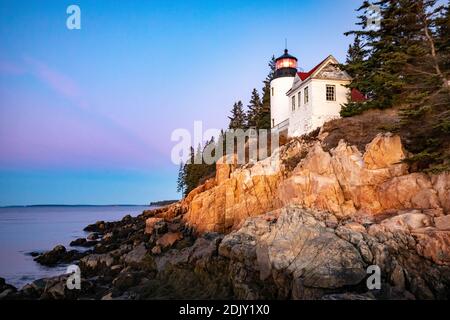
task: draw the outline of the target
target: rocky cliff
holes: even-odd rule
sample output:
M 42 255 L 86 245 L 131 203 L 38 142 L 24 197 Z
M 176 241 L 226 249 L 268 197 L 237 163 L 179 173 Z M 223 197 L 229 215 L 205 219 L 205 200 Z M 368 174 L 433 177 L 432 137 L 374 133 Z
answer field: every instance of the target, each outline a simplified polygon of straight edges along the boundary
M 148 211 L 135 218 L 128 216 L 117 222 L 99 222 L 85 229 L 96 233 L 95 240 L 78 239 L 74 244 L 81 243 L 94 248 L 82 254 L 59 247 L 36 258 L 37 262 L 52 265 L 77 259 L 83 276 L 81 292 L 68 291 L 64 286 L 67 276 L 38 280 L 18 291 L 0 281 L 0 298 L 26 299 L 31 298 L 63 299 L 67 298 L 135 299 L 184 298 L 249 299 L 448 299 L 450 295 L 450 173 L 435 175 L 413 172 L 402 160 L 407 154 L 398 135 L 366 130 L 366 121 L 346 129 L 326 124 L 319 134 L 291 140 L 265 160 L 243 166 L 236 165 L 234 161 L 218 161 L 216 176 L 194 190 L 182 201 L 156 210 Z M 369 266 L 378 266 L 381 272 L 381 288 L 370 290 L 366 284 Z
M 212 232 L 229 233 L 217 246 L 217 257 L 226 258 L 231 286 L 235 297 L 247 299 L 276 298 L 312 299 L 321 298 L 345 298 L 360 292 L 359 298 L 449 298 L 450 266 L 450 174 L 431 175 L 423 173 L 411 173 L 408 165 L 402 162 L 406 155 L 400 137 L 388 133 L 375 135 L 363 150 L 341 139 L 333 149 L 327 145 L 328 132 L 323 129 L 316 138 L 306 137 L 292 140 L 269 158 L 259 162 L 240 167 L 220 161 L 217 166 L 216 177 L 193 191 L 179 204 L 162 215 L 173 215 L 174 210 L 183 215 L 183 221 L 198 233 Z M 365 282 L 369 265 L 379 265 L 383 278 L 383 289 L 375 294 L 368 292 Z
M 308 209 L 330 212 L 339 220 L 348 218 L 359 219 L 369 218 L 387 214 L 393 215 L 401 211 L 413 209 L 420 210 L 430 217 L 443 217 L 450 212 L 450 174 L 430 175 L 422 173 L 409 173 L 408 165 L 402 162 L 406 155 L 399 136 L 388 134 L 379 134 L 367 145 L 364 152 L 342 140 L 335 148 L 325 152 L 323 142 L 328 133 L 323 132 L 317 139 L 307 140 L 301 138 L 293 140 L 269 158 L 259 162 L 239 168 L 229 164 L 218 164 L 215 179 L 196 189 L 184 200 L 183 206 L 187 211 L 184 218 L 187 224 L 193 226 L 200 232 L 212 231 L 225 232 L 238 229 L 245 219 L 292 205 Z

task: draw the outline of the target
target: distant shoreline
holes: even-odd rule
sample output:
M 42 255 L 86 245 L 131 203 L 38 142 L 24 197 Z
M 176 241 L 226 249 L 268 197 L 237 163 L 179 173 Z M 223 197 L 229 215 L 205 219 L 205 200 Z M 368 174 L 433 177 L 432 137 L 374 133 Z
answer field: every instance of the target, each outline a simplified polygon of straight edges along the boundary
M 76 205 L 54 204 L 49 204 L 29 205 L 16 205 L 4 206 L 0 206 L 0 208 L 23 208 L 44 207 L 145 207 L 154 206 L 153 201 L 150 205 L 148 204 L 121 204 L 99 205 L 94 205 L 84 204 Z
M 166 206 L 177 202 L 180 200 L 162 200 L 164 201 L 160 201 L 150 202 L 150 206 Z

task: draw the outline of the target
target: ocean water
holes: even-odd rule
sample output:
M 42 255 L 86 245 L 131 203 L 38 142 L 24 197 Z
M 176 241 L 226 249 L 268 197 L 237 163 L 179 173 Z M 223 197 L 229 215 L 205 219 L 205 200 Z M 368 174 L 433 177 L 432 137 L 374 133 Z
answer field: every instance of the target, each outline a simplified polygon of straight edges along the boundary
M 121 220 L 127 214 L 137 216 L 144 210 L 151 209 L 151 207 L 141 206 L 38 206 L 36 207 L 20 207 L 0 208 L 0 277 L 5 278 L 8 283 L 20 288 L 24 285 L 38 279 L 65 273 L 67 266 L 61 266 L 54 268 L 45 267 L 35 263 L 29 253 L 35 251 L 39 252 L 49 250 L 61 243 L 70 251 L 69 243 L 76 238 L 88 236 L 82 229 L 86 226 L 100 220 L 109 221 Z

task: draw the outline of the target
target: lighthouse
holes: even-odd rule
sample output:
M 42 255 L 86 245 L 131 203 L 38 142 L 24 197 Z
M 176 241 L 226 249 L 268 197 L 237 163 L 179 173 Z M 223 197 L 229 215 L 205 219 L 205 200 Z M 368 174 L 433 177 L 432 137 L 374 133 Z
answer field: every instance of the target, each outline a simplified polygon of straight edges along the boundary
M 349 101 L 365 102 L 367 98 L 355 88 L 349 89 L 352 78 L 346 71 L 340 68 L 340 63 L 331 54 L 308 72 L 298 72 L 298 62 L 297 58 L 289 54 L 287 48 L 283 55 L 275 60 L 275 70 L 273 79 L 270 84 L 271 127 L 273 132 L 279 134 L 280 142 L 284 143 L 290 137 L 302 136 L 311 132 L 322 126 L 325 122 L 339 118 L 342 106 Z
M 271 108 L 271 126 L 273 130 L 277 130 L 279 133 L 283 133 L 288 130 L 290 113 L 289 106 L 289 98 L 286 93 L 292 88 L 295 76 L 296 76 L 297 72 L 298 59 L 288 53 L 288 49 L 285 49 L 284 54 L 275 60 L 275 70 L 274 77 L 270 84 Z

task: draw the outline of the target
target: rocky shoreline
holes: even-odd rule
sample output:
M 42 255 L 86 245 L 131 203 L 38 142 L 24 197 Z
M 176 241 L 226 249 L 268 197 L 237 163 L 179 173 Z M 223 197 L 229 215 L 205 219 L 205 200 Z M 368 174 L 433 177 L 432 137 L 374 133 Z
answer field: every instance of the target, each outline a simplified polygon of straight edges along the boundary
M 151 211 L 145 211 L 137 217 L 125 216 L 121 221 L 113 222 L 100 221 L 94 224 L 86 226 L 85 231 L 91 232 L 86 239 L 81 238 L 71 242 L 72 246 L 84 246 L 88 243 L 91 248 L 87 251 L 67 250 L 64 246 L 60 245 L 49 251 L 35 256 L 34 260 L 39 264 L 51 267 L 56 265 L 72 263 L 80 266 L 82 278 L 80 290 L 70 290 L 65 286 L 69 274 L 37 280 L 19 289 L 7 284 L 0 277 L 0 299 L 11 299 L 15 300 L 30 299 L 170 299 L 174 298 L 181 299 L 192 296 L 184 294 L 182 290 L 199 290 L 194 297 L 201 298 L 231 298 L 230 290 L 217 285 L 218 292 L 212 291 L 204 291 L 204 287 L 194 279 L 185 278 L 184 272 L 193 272 L 189 266 L 184 266 L 187 270 L 180 270 L 179 285 L 169 269 L 178 252 L 186 254 L 186 249 L 200 254 L 202 250 L 206 250 L 203 254 L 214 254 L 209 251 L 210 243 L 216 243 L 222 236 L 215 234 L 206 234 L 200 237 L 195 236 L 192 228 L 186 227 L 179 216 L 169 220 L 165 220 L 161 218 L 152 218 L 154 223 L 146 225 L 146 220 L 166 210 L 158 209 Z M 211 277 L 210 282 L 217 281 Z M 170 280 L 165 279 L 170 275 Z
M 137 217 L 125 216 L 121 221 L 109 222 L 100 221 L 85 228 L 89 237 L 75 240 L 72 245 L 85 247 L 86 251 L 69 250 L 61 246 L 35 257 L 36 262 L 49 266 L 71 263 L 79 265 L 81 272 L 81 290 L 69 290 L 66 286 L 67 275 L 38 280 L 18 290 L 0 279 L 0 299 L 267 299 L 323 299 L 327 300 L 370 299 L 450 299 L 450 173 L 436 175 L 414 172 L 402 161 L 406 154 L 400 137 L 390 134 L 381 134 L 354 123 L 345 130 L 345 120 L 325 125 L 317 135 L 292 140 L 267 159 L 241 167 L 218 162 L 215 176 L 194 190 L 183 200 L 158 209 L 145 211 Z M 368 289 L 367 280 L 373 265 L 380 269 L 380 288 Z M 280 160 L 276 171 L 272 164 L 277 156 Z M 364 120 L 363 125 L 381 122 Z
M 357 221 L 350 219 L 341 222 L 331 213 L 308 210 L 295 206 L 291 206 L 246 220 L 239 229 L 227 235 L 216 233 L 196 234 L 195 230 L 184 223 L 177 204 L 165 208 L 144 212 L 136 218 L 128 216 L 117 222 L 100 222 L 87 226 L 85 230 L 96 233 L 98 237 L 97 243 L 87 252 L 69 251 L 60 246 L 35 258 L 37 262 L 49 266 L 65 263 L 77 263 L 81 270 L 81 290 L 70 290 L 66 287 L 67 275 L 37 280 L 19 290 L 0 280 L 0 299 L 30 299 L 212 299 L 369 299 L 449 299 L 450 269 L 449 265 L 440 265 L 420 255 L 417 250 L 418 242 L 412 231 L 419 227 L 430 226 L 423 213 L 411 211 L 378 221 L 368 219 Z M 378 264 L 383 272 L 381 290 L 368 290 L 366 285 L 367 267 L 373 264 Z

